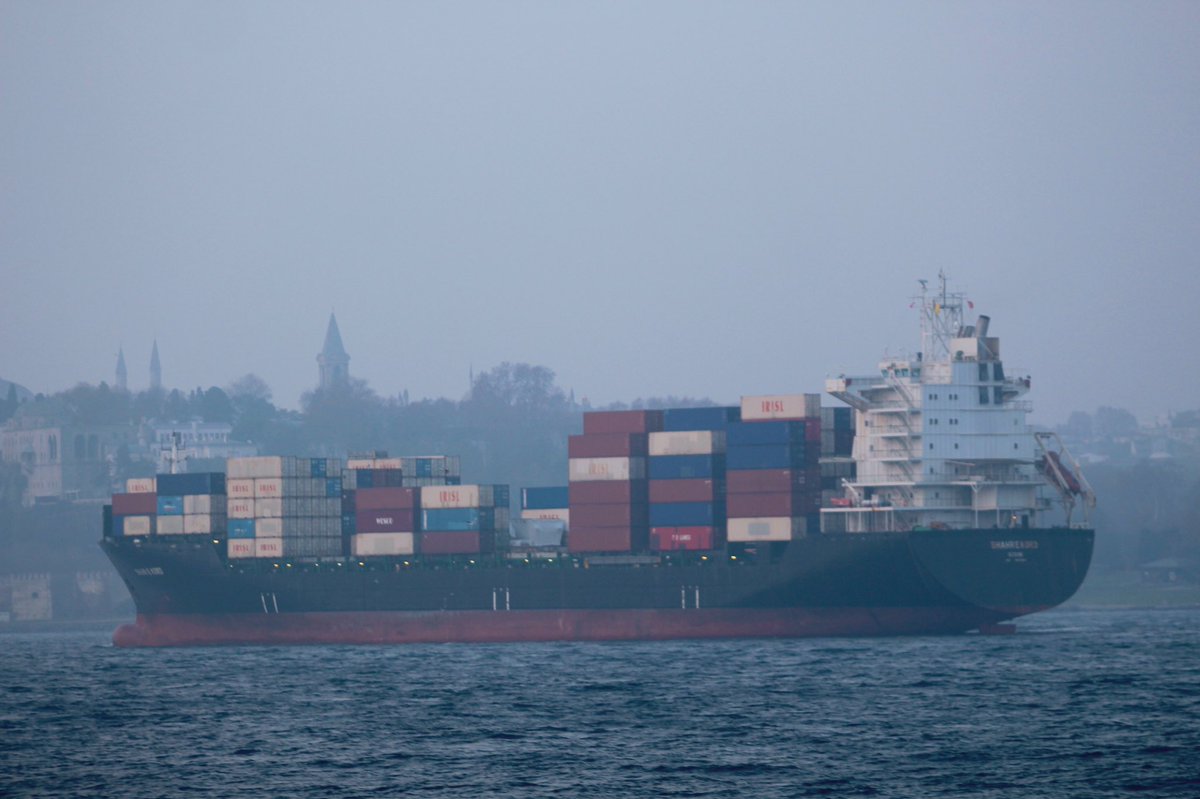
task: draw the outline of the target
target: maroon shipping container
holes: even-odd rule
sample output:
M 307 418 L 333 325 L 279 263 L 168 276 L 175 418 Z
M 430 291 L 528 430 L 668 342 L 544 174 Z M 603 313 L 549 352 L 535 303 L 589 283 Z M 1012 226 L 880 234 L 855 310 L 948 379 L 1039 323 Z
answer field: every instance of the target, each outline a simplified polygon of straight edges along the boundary
M 808 488 L 815 490 L 819 487 L 819 471 L 813 472 L 806 470 L 731 470 L 726 473 L 726 491 L 728 495 L 752 493 L 780 493 L 801 490 Z
M 614 503 L 610 504 L 575 504 L 570 507 L 570 524 L 573 529 L 577 525 L 585 527 L 611 527 L 637 525 L 644 526 L 648 524 L 648 506 L 644 504 L 635 504 Z
M 649 480 L 649 502 L 654 503 L 664 503 L 713 502 L 724 496 L 724 483 L 709 479 L 673 479 L 669 480 Z
M 135 493 L 131 494 L 121 493 L 112 495 L 112 512 L 113 516 L 137 515 L 155 515 L 157 511 L 157 493 Z
M 413 507 L 406 508 L 358 510 L 355 516 L 355 532 L 413 532 L 418 530 L 417 518 L 419 514 Z
M 821 420 L 819 417 L 815 418 L 804 419 L 805 429 L 805 442 L 820 444 L 821 439 Z
M 796 492 L 729 494 L 726 499 L 727 518 L 786 517 L 802 516 L 820 509 L 820 495 L 819 491 L 800 493 Z
M 647 434 L 612 433 L 612 434 L 591 434 L 570 436 L 568 442 L 568 458 L 629 457 L 647 456 Z
M 604 411 L 588 412 L 583 415 L 584 434 L 621 433 L 639 433 L 660 432 L 663 428 L 663 414 L 661 410 L 630 410 L 626 411 Z
M 719 543 L 718 529 L 713 527 L 696 527 L 656 527 L 650 529 L 650 550 L 655 551 L 696 550 L 707 550 L 714 549 Z
M 418 507 L 419 489 L 391 487 L 381 488 L 364 488 L 356 490 L 355 503 L 355 508 L 360 511 L 365 510 L 388 509 L 410 509 Z
M 493 552 L 495 548 L 495 540 L 494 533 L 473 531 L 466 532 L 460 531 L 449 532 L 440 531 L 420 533 L 416 551 L 423 555 L 456 554 L 476 554 Z
M 573 508 L 576 504 L 644 504 L 648 498 L 647 482 L 643 480 L 627 481 L 614 481 L 601 480 L 597 481 L 570 482 L 568 491 L 569 506 Z
M 573 553 L 623 553 L 644 551 L 648 544 L 648 527 L 577 527 L 573 523 L 567 535 L 569 551 Z

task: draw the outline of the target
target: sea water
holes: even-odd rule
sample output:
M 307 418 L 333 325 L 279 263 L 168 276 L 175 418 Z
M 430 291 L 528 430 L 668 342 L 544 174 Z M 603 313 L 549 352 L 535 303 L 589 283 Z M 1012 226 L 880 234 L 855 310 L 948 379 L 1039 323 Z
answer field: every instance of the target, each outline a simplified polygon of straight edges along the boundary
M 891 638 L 468 645 L 257 647 L 124 650 L 111 647 L 108 634 L 0 635 L 0 796 L 151 797 L 194 795 L 229 797 L 649 797 L 948 796 L 1009 797 L 1200 796 L 1200 611 L 1059 611 L 1020 620 L 1017 635 Z

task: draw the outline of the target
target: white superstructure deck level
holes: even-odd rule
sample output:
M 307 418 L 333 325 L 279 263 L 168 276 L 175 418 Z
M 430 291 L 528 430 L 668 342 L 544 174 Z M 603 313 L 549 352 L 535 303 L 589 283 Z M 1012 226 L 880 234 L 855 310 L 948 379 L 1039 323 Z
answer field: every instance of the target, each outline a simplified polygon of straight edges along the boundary
M 999 338 L 989 335 L 990 318 L 980 314 L 974 324 L 965 324 L 965 311 L 972 306 L 961 293 L 947 292 L 945 275 L 939 275 L 940 289 L 930 294 L 925 281 L 913 304 L 920 308 L 922 347 L 913 357 L 884 358 L 876 375 L 827 379 L 826 392 L 857 409 L 853 456 L 858 468 L 856 479 L 843 481 L 844 495 L 835 507 L 822 508 L 822 529 L 828 532 L 860 532 L 938 528 L 1038 527 L 1037 514 L 1050 506 L 1040 490 L 1049 482 L 1072 507 L 1074 494 L 1086 497 L 1085 509 L 1094 501 L 1075 463 L 1058 442 L 1058 450 L 1049 455 L 1045 434 L 1037 434 L 1027 423 L 1030 378 L 1004 365 Z M 1047 476 L 1047 458 L 1054 460 Z M 1074 473 L 1064 463 L 1073 463 Z

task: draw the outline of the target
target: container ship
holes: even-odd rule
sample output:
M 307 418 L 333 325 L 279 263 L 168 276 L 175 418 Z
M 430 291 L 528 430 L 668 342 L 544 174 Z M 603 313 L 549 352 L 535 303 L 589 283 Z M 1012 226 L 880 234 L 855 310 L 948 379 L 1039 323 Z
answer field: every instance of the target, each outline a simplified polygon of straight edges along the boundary
M 231 458 L 224 473 L 179 473 L 132 481 L 105 508 L 102 547 L 128 585 L 138 616 L 113 634 L 117 646 L 351 643 L 482 642 L 937 634 L 1011 630 L 1008 620 L 1055 606 L 1072 596 L 1086 576 L 1094 544 L 1087 513 L 1096 501 L 1077 463 L 1058 439 L 1027 426 L 1029 378 L 1006 366 L 986 315 L 967 325 L 965 297 L 947 291 L 944 276 L 938 289 L 920 293 L 921 349 L 911 357 L 886 358 L 873 375 L 826 380 L 826 393 L 842 404 L 823 408 L 820 394 L 745 396 L 738 406 L 584 413 L 582 434 L 569 437 L 566 484 L 509 491 L 508 485 L 463 483 L 457 457 L 390 457 L 381 452 L 341 459 L 280 457 Z

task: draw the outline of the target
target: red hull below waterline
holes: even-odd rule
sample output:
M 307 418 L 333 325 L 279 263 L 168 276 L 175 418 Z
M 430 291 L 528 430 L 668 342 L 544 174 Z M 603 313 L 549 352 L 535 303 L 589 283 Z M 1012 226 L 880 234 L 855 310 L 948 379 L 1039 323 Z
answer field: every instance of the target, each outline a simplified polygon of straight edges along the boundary
M 118 647 L 148 647 L 216 645 L 379 644 L 463 642 L 472 643 L 641 640 L 898 635 L 959 633 L 1044 609 L 1040 607 L 1013 608 L 1002 611 L 963 607 L 959 608 L 863 608 L 575 610 L 411 612 L 380 611 L 270 614 L 177 614 L 138 615 L 136 622 L 119 627 L 112 640 Z

